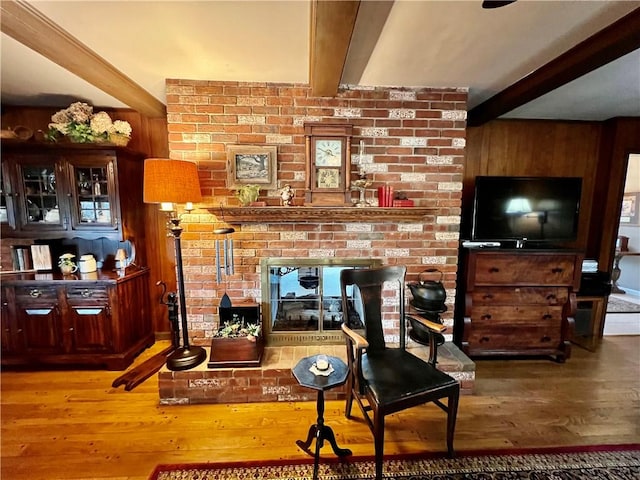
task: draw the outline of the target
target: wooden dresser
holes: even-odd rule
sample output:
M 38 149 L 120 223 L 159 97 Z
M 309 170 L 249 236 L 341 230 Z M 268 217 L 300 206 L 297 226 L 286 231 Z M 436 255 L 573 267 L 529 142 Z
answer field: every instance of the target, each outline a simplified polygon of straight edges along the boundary
M 470 357 L 502 355 L 552 355 L 560 362 L 570 357 L 571 349 L 570 342 L 573 332 L 576 297 L 575 293 L 579 289 L 583 254 L 575 251 L 547 250 L 498 250 L 470 249 L 465 254 L 464 321 L 461 343 L 462 350 Z

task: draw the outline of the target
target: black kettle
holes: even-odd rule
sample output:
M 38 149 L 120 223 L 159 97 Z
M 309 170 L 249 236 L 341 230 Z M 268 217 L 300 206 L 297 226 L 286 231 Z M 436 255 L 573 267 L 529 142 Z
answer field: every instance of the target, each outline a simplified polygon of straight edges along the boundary
M 409 283 L 408 286 L 413 296 L 413 300 L 411 304 L 418 309 L 437 312 L 445 310 L 446 291 L 442 282 L 443 276 L 443 272 L 437 269 L 427 269 L 419 274 L 418 283 Z M 439 280 L 428 280 L 427 276 L 434 273 L 439 273 Z

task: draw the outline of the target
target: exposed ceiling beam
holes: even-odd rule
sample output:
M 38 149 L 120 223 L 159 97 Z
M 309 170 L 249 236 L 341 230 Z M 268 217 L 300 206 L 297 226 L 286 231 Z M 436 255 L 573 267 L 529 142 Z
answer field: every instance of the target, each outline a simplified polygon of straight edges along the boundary
M 311 6 L 310 51 L 310 83 L 312 95 L 317 96 L 332 97 L 337 94 L 349 46 L 354 28 L 360 1 L 356 0 L 335 1 L 313 0 Z
M 131 108 L 150 118 L 166 117 L 166 106 L 109 63 L 25 1 L 15 0 L 3 0 L 0 5 L 0 28 L 2 32 L 35 51 L 127 105 Z
M 469 126 L 479 126 L 537 98 L 639 48 L 640 48 L 640 7 L 604 29 L 590 37 L 491 98 L 469 111 L 467 122 Z
M 356 22 L 345 62 L 341 80 L 342 83 L 353 84 L 360 84 L 363 73 L 371 58 L 371 55 L 374 50 L 392 8 L 395 0 L 378 0 L 362 2 L 358 10 Z

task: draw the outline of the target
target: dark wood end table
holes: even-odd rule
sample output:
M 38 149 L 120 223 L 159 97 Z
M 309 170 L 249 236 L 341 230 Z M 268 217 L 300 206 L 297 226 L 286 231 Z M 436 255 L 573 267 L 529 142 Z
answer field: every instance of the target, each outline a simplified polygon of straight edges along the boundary
M 320 452 L 325 440 L 329 441 L 335 454 L 340 457 L 351 455 L 351 450 L 338 447 L 333 430 L 324 424 L 324 391 L 345 384 L 348 374 L 348 367 L 339 357 L 326 356 L 333 370 L 329 375 L 316 375 L 310 370 L 315 363 L 318 355 L 313 355 L 300 360 L 292 370 L 294 376 L 300 385 L 319 391 L 317 397 L 317 422 L 310 427 L 306 441 L 299 440 L 295 442 L 302 450 L 315 457 L 313 479 L 317 479 Z M 314 438 L 316 439 L 315 454 L 309 448 Z

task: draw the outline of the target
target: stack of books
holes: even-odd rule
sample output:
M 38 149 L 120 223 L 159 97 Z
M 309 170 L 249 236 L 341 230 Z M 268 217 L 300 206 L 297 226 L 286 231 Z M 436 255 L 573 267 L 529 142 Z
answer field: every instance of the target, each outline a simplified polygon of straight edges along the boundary
M 30 246 L 20 245 L 15 245 L 11 247 L 12 251 L 13 270 L 19 271 L 32 270 L 33 268 Z

